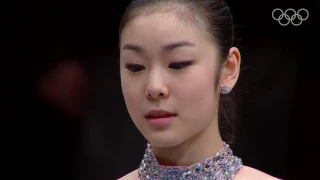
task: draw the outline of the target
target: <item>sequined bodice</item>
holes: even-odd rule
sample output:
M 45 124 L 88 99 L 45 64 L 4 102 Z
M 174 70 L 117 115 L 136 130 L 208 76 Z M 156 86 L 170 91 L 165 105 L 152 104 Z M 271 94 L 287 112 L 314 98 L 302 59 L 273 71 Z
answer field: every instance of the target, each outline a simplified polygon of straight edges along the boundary
M 224 147 L 222 151 L 217 153 L 213 157 L 205 159 L 203 162 L 194 164 L 190 166 L 163 166 L 159 165 L 151 149 L 151 145 L 149 143 L 148 145 L 138 171 L 140 179 L 145 180 L 231 180 L 236 174 L 242 166 L 242 160 L 234 155 L 228 144 L 224 143 Z

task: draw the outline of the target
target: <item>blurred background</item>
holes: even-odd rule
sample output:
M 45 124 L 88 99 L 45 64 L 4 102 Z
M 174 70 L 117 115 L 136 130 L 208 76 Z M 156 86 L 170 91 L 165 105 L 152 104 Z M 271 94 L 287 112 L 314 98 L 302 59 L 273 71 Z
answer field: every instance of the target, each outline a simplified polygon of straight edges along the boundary
M 9 60 L 3 59 L 2 69 L 4 79 L 8 84 L 4 86 L 3 117 L 11 123 L 4 131 L 9 131 L 4 138 L 9 140 L 11 154 L 7 166 L 14 167 L 10 177 L 19 176 L 46 179 L 112 180 L 120 177 L 137 168 L 142 158 L 146 142 L 130 120 L 123 99 L 120 85 L 118 39 L 118 28 L 121 16 L 130 1 L 64 1 L 11 1 L 2 12 L 9 12 L 9 36 L 4 35 L 4 40 L 11 40 L 3 48 L 5 54 L 9 54 Z M 317 170 L 319 159 L 318 137 L 319 105 L 319 42 L 318 17 L 319 1 L 314 0 L 296 1 L 283 0 L 257 1 L 236 1 L 229 0 L 228 3 L 234 16 L 237 40 L 235 45 L 239 48 L 242 54 L 243 67 L 237 87 L 238 120 L 236 142 L 233 146 L 235 154 L 242 157 L 244 164 L 283 179 L 314 179 L 318 177 Z M 272 18 L 271 13 L 276 8 L 286 9 L 291 8 L 297 10 L 303 7 L 309 11 L 309 18 L 299 26 L 282 26 Z

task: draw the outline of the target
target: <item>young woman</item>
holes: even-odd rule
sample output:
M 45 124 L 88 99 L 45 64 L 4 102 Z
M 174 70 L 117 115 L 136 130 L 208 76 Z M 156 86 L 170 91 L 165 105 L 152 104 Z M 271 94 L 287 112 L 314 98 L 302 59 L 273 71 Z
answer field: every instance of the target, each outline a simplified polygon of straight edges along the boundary
M 223 100 L 236 84 L 239 74 L 241 57 L 238 49 L 233 47 L 234 33 L 233 19 L 228 7 L 223 0 L 133 0 L 127 9 L 120 25 L 120 57 L 122 90 L 128 111 L 134 123 L 149 143 L 139 168 L 120 179 L 124 180 L 147 179 L 161 180 L 166 179 L 170 180 L 187 179 L 197 180 L 208 179 L 221 179 L 250 180 L 277 179 L 269 175 L 255 169 L 243 165 L 241 159 L 233 155 L 229 145 L 223 141 L 218 123 L 225 124 L 228 119 L 223 119 L 222 114 L 229 114 L 224 111 Z

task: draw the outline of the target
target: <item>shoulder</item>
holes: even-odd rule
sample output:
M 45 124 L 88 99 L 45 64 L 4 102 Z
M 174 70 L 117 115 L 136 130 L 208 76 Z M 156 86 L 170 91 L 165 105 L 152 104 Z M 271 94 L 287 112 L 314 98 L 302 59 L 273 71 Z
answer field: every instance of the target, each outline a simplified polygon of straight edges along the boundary
M 133 171 L 124 176 L 117 180 L 138 180 L 139 179 L 138 175 L 138 171 L 136 170 Z
M 239 171 L 235 177 L 234 180 L 254 180 L 258 179 L 261 180 L 281 180 L 277 178 L 263 172 L 253 168 L 247 166 L 243 166 Z

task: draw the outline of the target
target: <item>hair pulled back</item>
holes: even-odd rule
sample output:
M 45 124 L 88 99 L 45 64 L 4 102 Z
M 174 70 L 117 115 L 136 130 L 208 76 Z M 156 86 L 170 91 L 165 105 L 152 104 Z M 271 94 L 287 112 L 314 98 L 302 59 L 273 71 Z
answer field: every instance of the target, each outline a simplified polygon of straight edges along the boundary
M 120 38 L 121 40 L 121 35 L 125 28 L 138 16 L 145 16 L 157 12 L 168 12 L 170 11 L 174 13 L 184 22 L 193 25 L 201 30 L 217 48 L 218 52 L 218 67 L 215 84 L 217 90 L 218 89 L 221 69 L 222 65 L 228 58 L 229 51 L 234 42 L 234 29 L 233 18 L 227 5 L 224 0 L 133 0 L 127 8 L 122 18 L 119 29 Z M 235 134 L 235 123 L 233 122 L 235 119 L 235 104 L 231 97 L 232 93 L 227 94 L 229 95 L 221 95 L 220 97 L 218 111 L 219 109 L 219 128 L 222 138 L 230 143 L 233 142 Z

